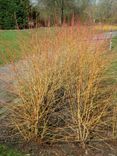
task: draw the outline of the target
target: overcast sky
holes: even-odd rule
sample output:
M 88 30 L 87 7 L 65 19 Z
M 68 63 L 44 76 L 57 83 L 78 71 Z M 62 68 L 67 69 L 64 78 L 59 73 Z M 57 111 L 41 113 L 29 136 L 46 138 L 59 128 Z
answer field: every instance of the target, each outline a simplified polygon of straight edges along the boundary
M 33 3 L 36 3 L 38 1 L 36 0 L 29 0 Z

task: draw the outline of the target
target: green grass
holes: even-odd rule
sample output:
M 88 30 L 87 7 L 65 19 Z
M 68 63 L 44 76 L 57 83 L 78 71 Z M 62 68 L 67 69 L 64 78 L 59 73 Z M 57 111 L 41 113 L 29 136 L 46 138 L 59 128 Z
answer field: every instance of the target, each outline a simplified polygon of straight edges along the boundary
M 15 150 L 7 148 L 6 146 L 0 145 L 0 156 L 24 156 L 24 155 Z
M 117 83 L 117 37 L 116 37 L 114 38 L 113 39 L 113 52 L 115 56 L 114 60 L 111 67 L 111 73 L 114 78 L 116 81 Z
M 112 44 L 114 51 L 116 51 L 117 53 L 117 37 L 115 37 L 115 39 L 114 37 L 112 41 L 113 45 Z
M 107 75 L 109 79 L 109 83 L 112 84 L 117 84 L 117 37 L 115 37 L 114 39 L 113 37 L 112 44 L 113 42 L 112 47 L 113 48 L 111 54 L 112 52 L 113 57 L 113 61 L 107 73 Z
M 0 65 L 2 65 L 8 63 L 13 60 L 15 60 L 15 61 L 20 59 L 22 55 L 22 50 L 20 49 L 22 45 L 22 41 L 24 44 L 25 40 L 27 41 L 30 37 L 34 30 L 35 31 L 36 31 L 39 37 L 42 38 L 43 36 L 48 34 L 48 33 L 45 32 L 49 32 L 47 28 L 39 28 L 37 31 L 36 29 L 30 30 L 6 30 L 0 31 Z M 54 35 L 54 31 L 55 29 L 53 28 L 48 29 L 52 32 L 51 35 Z M 50 35 L 50 32 L 49 34 Z
M 25 39 L 29 36 L 29 32 L 26 30 L 27 31 L 23 30 L 25 31 L 9 30 L 11 31 L 0 31 L 0 65 L 6 63 L 6 62 L 9 63 L 10 61 L 14 59 L 16 60 L 20 58 L 22 54 L 21 55 L 20 46 L 20 41 L 25 38 Z

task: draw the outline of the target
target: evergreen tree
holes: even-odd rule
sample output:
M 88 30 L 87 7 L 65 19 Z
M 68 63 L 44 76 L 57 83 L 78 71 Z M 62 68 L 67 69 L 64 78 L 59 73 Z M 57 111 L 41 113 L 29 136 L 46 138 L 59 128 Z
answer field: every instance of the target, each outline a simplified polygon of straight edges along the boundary
M 27 26 L 28 22 L 28 17 L 30 5 L 29 0 L 0 0 L 0 28 L 3 29 L 13 29 L 18 27 L 21 28 L 25 28 Z
M 15 6 L 12 2 L 11 4 L 11 0 L 0 0 L 0 28 L 5 29 L 10 29 L 14 28 L 15 24 L 14 17 L 14 10 Z

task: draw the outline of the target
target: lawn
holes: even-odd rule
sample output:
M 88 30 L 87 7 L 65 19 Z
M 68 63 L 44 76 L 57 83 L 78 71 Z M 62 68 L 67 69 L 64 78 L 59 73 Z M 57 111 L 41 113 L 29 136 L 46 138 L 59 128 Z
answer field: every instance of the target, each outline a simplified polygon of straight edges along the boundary
M 20 45 L 20 41 L 25 38 L 25 39 L 28 38 L 29 34 L 29 32 L 24 30 L 25 31 L 21 31 L 12 30 L 8 31 L 0 31 L 0 65 L 5 63 L 9 63 L 10 61 L 14 59 L 16 60 L 20 58 L 21 56 Z
M 113 38 L 113 42 L 112 40 L 113 44 L 112 46 L 113 48 L 113 52 L 115 57 L 111 67 L 110 73 L 114 78 L 116 81 L 117 83 L 117 37 Z
M 48 35 L 48 32 L 49 32 L 49 35 L 53 35 L 55 29 L 52 28 L 48 29 L 44 28 L 40 28 L 40 30 L 39 28 L 37 32 L 37 29 L 23 30 L 8 30 L 4 31 L 0 30 L 0 65 L 1 65 L 11 62 L 12 60 L 16 60 L 15 61 L 20 59 L 22 55 L 25 51 L 25 47 L 28 40 L 32 36 L 31 34 L 36 31 L 37 34 L 39 38 L 43 38 L 46 35 Z M 28 45 L 28 46 L 30 47 L 30 51 L 31 49 L 30 45 Z M 22 51 L 21 49 L 22 47 Z M 23 49 L 24 47 L 24 51 Z M 49 31 L 48 30 L 50 30 L 50 31 Z M 51 31 L 51 32 L 50 34 L 50 32 Z
M 113 41 L 113 46 L 114 50 L 117 50 L 117 37 L 113 38 L 113 39 L 112 43 Z
M 15 150 L 7 148 L 6 146 L 0 145 L 0 156 L 24 156 L 24 155 Z

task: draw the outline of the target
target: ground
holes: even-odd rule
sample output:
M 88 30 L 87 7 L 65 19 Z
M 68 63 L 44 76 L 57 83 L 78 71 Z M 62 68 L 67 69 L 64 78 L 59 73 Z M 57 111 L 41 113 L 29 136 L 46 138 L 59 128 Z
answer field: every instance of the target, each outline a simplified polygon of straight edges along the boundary
M 16 140 L 8 140 L 3 139 L 3 136 L 7 134 L 8 136 L 11 134 L 7 133 L 7 129 L 5 132 L 5 129 L 1 129 L 0 132 L 0 143 L 5 145 L 6 146 L 0 145 L 0 156 L 22 156 L 27 154 L 27 156 L 31 154 L 31 156 L 82 156 L 86 155 L 93 156 L 117 156 L 117 142 L 112 141 L 110 142 L 101 143 L 97 142 L 89 144 L 86 145 L 85 150 L 80 147 L 79 144 L 69 143 L 64 144 L 62 143 L 51 145 L 45 144 L 47 145 L 41 145 L 41 146 L 34 141 L 21 143 Z M 3 52 L 7 59 L 8 63 L 13 58 L 9 58 L 9 54 L 4 50 L 8 47 L 9 47 L 11 51 L 16 53 L 16 60 L 19 59 L 21 54 L 19 53 L 20 49 L 18 42 L 21 38 L 21 37 L 25 36 L 27 37 L 30 34 L 26 31 L 17 32 L 15 31 L 7 31 L 3 32 L 4 31 L 0 32 L 0 43 L 2 43 L 0 46 L 0 56 Z M 8 68 L 7 67 L 1 67 L 0 70 L 0 74 L 1 72 L 3 76 L 0 77 L 0 106 L 2 102 L 3 103 L 10 103 L 14 98 L 11 93 L 9 93 L 8 89 L 9 89 L 7 84 L 6 82 L 10 80 L 8 80 L 6 74 L 4 78 L 4 73 L 6 73 L 10 72 Z M 112 64 L 109 71 L 108 76 L 113 76 L 114 80 L 114 82 L 117 82 L 117 60 L 116 58 L 115 60 Z M 117 58 L 117 53 L 116 55 L 117 47 L 117 38 L 116 36 L 113 40 L 113 55 Z M 4 58 L 0 57 L 0 62 L 1 66 L 3 66 L 3 59 Z M 5 111 L 1 109 L 0 116 L 1 118 L 1 114 Z M 16 150 L 12 150 L 13 148 L 18 150 Z M 6 147 L 7 144 L 9 148 Z M 16 151 L 20 151 L 20 153 Z

